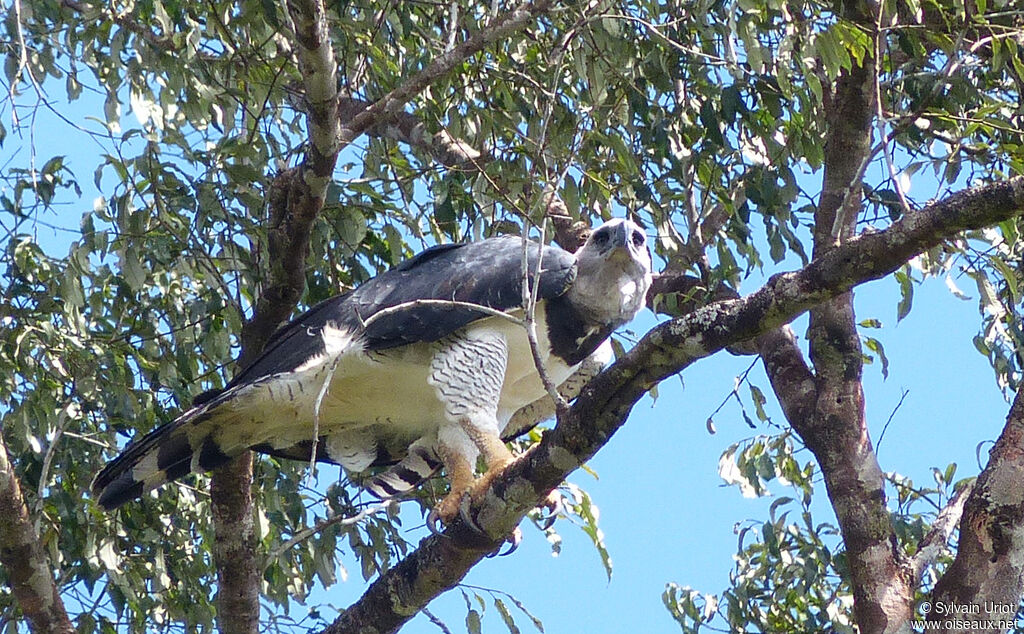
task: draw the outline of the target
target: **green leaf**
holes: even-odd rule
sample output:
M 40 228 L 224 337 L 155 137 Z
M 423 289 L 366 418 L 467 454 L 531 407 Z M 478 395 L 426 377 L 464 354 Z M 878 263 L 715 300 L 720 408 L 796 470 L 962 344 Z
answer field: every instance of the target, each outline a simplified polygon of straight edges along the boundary
M 147 279 L 147 275 L 144 269 L 137 250 L 134 246 L 130 246 L 121 253 L 121 272 L 125 280 L 131 289 L 136 292 L 142 289 Z
M 496 597 L 494 599 L 494 604 L 503 621 L 511 634 L 521 634 L 520 630 L 514 621 L 513 617 L 504 603 L 500 598 Z
M 720 129 L 720 121 L 718 115 L 717 105 L 712 100 L 707 100 L 702 104 L 699 115 L 704 132 L 709 141 L 719 146 L 725 146 L 725 141 Z
M 604 542 L 604 535 L 598 524 L 599 510 L 586 492 L 579 490 L 580 496 L 580 501 L 575 507 L 575 511 L 583 521 L 581 528 L 588 535 L 599 554 L 609 582 L 612 576 L 612 560 Z
M 522 602 L 511 596 L 509 598 L 518 609 L 522 612 L 530 619 L 534 626 L 539 632 L 543 633 L 544 629 L 542 621 L 531 613 Z
M 261 6 L 263 10 L 263 15 L 267 20 L 268 23 L 276 30 L 281 30 L 281 25 L 277 13 L 277 3 L 272 0 L 260 0 Z
M 912 307 L 913 301 L 913 283 L 909 275 L 910 270 L 908 266 L 904 266 L 903 269 L 896 271 L 894 275 L 899 283 L 900 287 L 901 298 L 897 307 L 897 320 L 898 322 L 908 315 Z
M 482 629 L 481 626 L 481 614 L 474 609 L 472 609 L 467 613 L 466 620 L 466 625 L 467 629 L 470 634 L 481 634 Z
M 757 417 L 762 423 L 770 420 L 764 408 L 766 403 L 766 399 L 762 391 L 756 386 L 751 383 L 749 387 L 752 400 L 754 403 Z
M 881 369 L 884 380 L 888 378 L 888 367 L 889 363 L 882 344 L 879 340 L 868 336 L 865 340 L 865 344 L 868 349 L 877 354 L 881 362 Z

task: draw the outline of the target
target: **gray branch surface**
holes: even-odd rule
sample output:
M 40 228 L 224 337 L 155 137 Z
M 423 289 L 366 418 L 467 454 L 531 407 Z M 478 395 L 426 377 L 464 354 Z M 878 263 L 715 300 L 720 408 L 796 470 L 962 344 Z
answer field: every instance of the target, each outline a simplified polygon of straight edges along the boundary
M 965 504 L 959 527 L 960 533 L 956 557 L 931 593 L 934 615 L 949 614 L 955 609 L 964 621 L 981 620 L 1014 621 L 1024 588 L 1024 485 L 1024 385 L 1017 393 L 1000 436 L 991 450 L 988 463 L 979 476 Z M 972 632 L 978 629 L 970 627 L 935 630 L 949 632 Z

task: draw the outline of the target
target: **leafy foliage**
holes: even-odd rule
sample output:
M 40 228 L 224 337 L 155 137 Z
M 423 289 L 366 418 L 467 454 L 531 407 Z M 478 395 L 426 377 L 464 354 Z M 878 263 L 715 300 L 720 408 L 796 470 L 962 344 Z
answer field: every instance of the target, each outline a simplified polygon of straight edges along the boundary
M 15 150 L 1 172 L 0 426 L 63 593 L 83 607 L 76 624 L 83 632 L 208 627 L 213 623 L 210 505 L 205 482 L 169 487 L 111 516 L 101 513 L 85 495 L 92 473 L 130 437 L 170 420 L 202 390 L 224 386 L 269 266 L 267 214 L 275 175 L 298 162 L 306 142 L 301 79 L 287 13 L 264 1 L 188 3 L 171 0 L 101 3 L 14 0 L 2 21 L 5 89 L 0 147 Z M 649 227 L 657 257 L 671 270 L 693 272 L 707 289 L 730 287 L 781 263 L 806 262 L 815 198 L 808 183 L 824 162 L 825 105 L 839 74 L 875 51 L 874 35 L 838 16 L 832 4 L 810 0 L 642 0 L 561 5 L 526 34 L 497 43 L 431 84 L 408 107 L 426 139 L 442 133 L 480 151 L 477 161 L 444 166 L 430 146 L 375 131 L 344 152 L 312 235 L 303 306 L 360 283 L 428 243 L 469 238 L 541 224 L 543 191 L 556 191 L 574 221 L 628 213 Z M 864 178 L 863 225 L 884 226 L 906 212 L 906 181 L 926 173 L 938 196 L 952 187 L 1024 172 L 1021 114 L 1021 11 L 1007 0 L 978 3 L 972 12 L 944 0 L 882 2 L 879 130 Z M 735 446 L 722 458 L 727 480 L 758 496 L 782 477 L 797 490 L 797 500 L 778 499 L 768 520 L 741 529 L 733 587 L 718 598 L 671 585 L 664 600 L 686 630 L 722 617 L 732 627 L 804 630 L 849 627 L 850 604 L 834 527 L 811 519 L 811 466 L 797 463 L 787 434 Z M 266 459 L 258 466 L 259 540 L 274 555 L 263 562 L 263 598 L 280 608 L 337 579 L 339 549 L 354 553 L 367 580 L 408 551 L 391 508 L 360 517 L 368 502 L 344 480 L 322 492 L 303 486 L 304 466 Z M 348 3 L 327 7 L 342 92 L 348 97 L 375 101 L 487 22 L 508 3 Z M 976 281 L 984 328 L 976 342 L 1005 387 L 1020 381 L 1020 226 L 1010 222 L 929 252 L 895 276 L 903 293 L 899 318 L 912 310 L 913 284 L 929 274 Z M 73 167 L 66 155 L 37 156 L 31 140 L 36 113 L 96 139 L 95 165 Z M 572 487 L 569 507 L 612 574 L 595 507 L 585 491 Z M 905 510 L 902 491 L 898 518 L 910 544 L 930 519 Z M 492 607 L 512 632 L 515 628 L 510 597 L 493 594 Z M 9 593 L 0 593 L 0 620 L 16 621 L 18 609 Z M 478 630 L 484 604 L 467 600 L 467 629 Z M 764 392 L 750 387 L 755 418 L 766 423 Z M 320 522 L 322 529 L 279 553 L 275 548 Z M 887 368 L 883 346 L 869 336 L 864 345 Z M 95 189 L 99 196 L 84 211 L 80 198 Z M 427 488 L 418 497 L 427 506 L 435 493 Z M 51 225 L 69 230 L 47 239 Z

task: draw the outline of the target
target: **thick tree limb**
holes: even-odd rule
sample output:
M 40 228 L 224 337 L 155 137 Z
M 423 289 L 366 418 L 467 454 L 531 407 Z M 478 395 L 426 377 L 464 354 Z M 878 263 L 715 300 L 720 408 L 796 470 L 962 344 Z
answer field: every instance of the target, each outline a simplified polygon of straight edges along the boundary
M 215 536 L 211 549 L 215 561 L 218 578 L 218 592 L 216 597 L 218 630 L 223 634 L 250 634 L 258 631 L 260 611 L 259 604 L 259 571 L 256 564 L 256 540 L 253 523 L 252 487 L 253 461 L 251 452 L 246 452 L 213 474 L 211 486 L 212 520 Z
M 788 419 L 818 461 L 844 540 L 854 601 L 855 620 L 863 633 L 894 633 L 905 627 L 911 614 L 912 582 L 896 544 L 895 532 L 885 502 L 885 480 L 872 445 L 866 419 L 862 379 L 863 358 L 851 291 L 811 308 L 808 334 L 813 375 L 814 407 L 790 404 L 784 408 L 790 412 L 804 414 Z M 814 250 L 815 258 L 854 233 L 860 208 L 862 175 L 870 155 L 872 122 L 875 112 L 875 65 L 873 55 L 865 55 L 863 62 L 841 72 L 824 112 L 828 123 L 822 193 L 815 215 Z M 844 16 L 873 29 L 866 2 L 843 3 Z
M 783 411 L 788 421 L 798 421 L 809 420 L 814 411 L 817 399 L 817 389 L 814 376 L 807 364 L 797 342 L 796 335 L 788 325 L 758 337 L 757 343 L 766 373 Z
M 441 535 L 424 538 L 418 549 L 372 584 L 363 595 L 324 632 L 390 632 L 396 630 L 444 590 L 454 586 L 488 551 L 495 549 L 526 513 L 602 447 L 625 421 L 634 404 L 653 386 L 697 361 L 729 346 L 779 328 L 820 302 L 841 295 L 860 283 L 886 276 L 917 254 L 964 230 L 990 226 L 1024 211 L 1024 176 L 1010 180 L 961 192 L 904 218 L 883 232 L 862 235 L 824 252 L 799 271 L 774 275 L 763 287 L 745 298 L 719 301 L 657 326 L 643 337 L 636 346 L 588 384 L 562 421 L 543 440 L 508 468 L 470 511 L 489 537 L 485 540 L 467 529 L 460 517 Z
M 31 520 L 21 492 L 20 486 L 9 459 L 6 445 L 0 435 L 0 562 L 7 573 L 12 591 L 25 618 L 34 632 L 47 633 L 70 633 L 74 631 L 55 583 L 50 563 Z
M 1024 387 L 1017 392 L 1002 432 L 991 451 L 988 464 L 979 476 L 967 500 L 959 526 L 960 532 L 956 558 L 937 584 L 932 594 L 932 606 L 948 608 L 979 609 L 962 618 L 974 620 L 995 619 L 1012 620 L 1024 592 L 1024 488 L 1021 484 L 1024 480 Z M 951 628 L 938 631 L 960 632 L 977 631 L 977 628 Z

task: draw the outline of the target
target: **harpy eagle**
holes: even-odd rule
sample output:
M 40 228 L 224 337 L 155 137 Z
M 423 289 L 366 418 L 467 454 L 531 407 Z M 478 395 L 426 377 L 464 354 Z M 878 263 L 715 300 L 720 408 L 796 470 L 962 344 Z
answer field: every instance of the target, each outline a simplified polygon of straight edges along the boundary
M 434 246 L 345 294 L 325 300 L 274 333 L 259 357 L 223 389 L 203 393 L 185 413 L 132 443 L 97 475 L 91 487 L 101 506 L 111 510 L 185 474 L 212 470 L 248 449 L 288 458 L 309 459 L 315 447 L 316 458 L 338 464 L 379 498 L 394 497 L 411 489 L 443 467 L 450 482 L 450 492 L 433 511 L 445 523 L 453 519 L 465 494 L 485 491 L 491 480 L 515 459 L 503 441 L 526 431 L 552 411 L 523 326 L 492 312 L 523 316 L 524 247 L 520 237 L 505 236 L 471 243 Z M 651 281 L 651 258 L 642 229 L 630 221 L 615 218 L 595 229 L 577 253 L 529 242 L 526 252 L 528 289 L 536 285 L 535 320 L 538 352 L 551 383 L 575 391 L 611 357 L 607 337 L 641 310 Z M 475 466 L 481 453 L 488 471 L 476 480 Z

